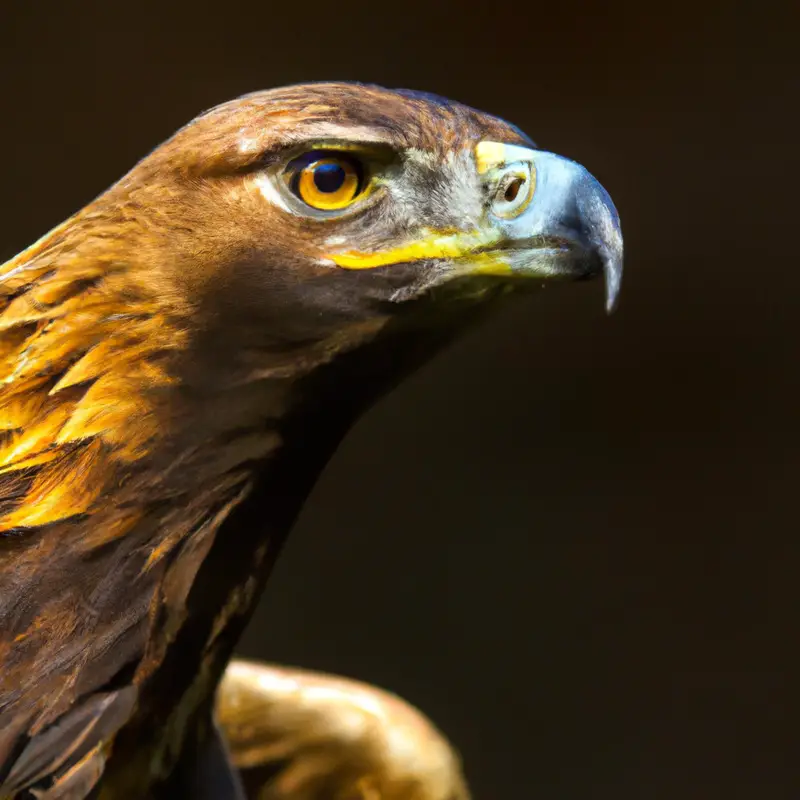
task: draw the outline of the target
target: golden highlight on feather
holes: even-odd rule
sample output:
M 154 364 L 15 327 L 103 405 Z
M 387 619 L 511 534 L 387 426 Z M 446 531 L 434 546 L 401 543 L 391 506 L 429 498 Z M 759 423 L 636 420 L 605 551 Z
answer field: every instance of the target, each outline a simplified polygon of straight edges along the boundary
M 107 743 L 101 742 L 91 749 L 68 769 L 58 776 L 48 793 L 54 793 L 53 796 L 70 797 L 86 797 L 93 786 L 97 783 L 103 772 L 108 754 L 111 748 Z
M 102 380 L 92 385 L 54 441 L 57 446 L 90 438 L 100 437 L 109 443 L 123 446 L 127 453 L 137 453 L 153 435 L 156 423 L 150 418 L 151 412 L 145 401 L 134 395 L 126 395 L 125 388 L 137 388 L 134 381 L 121 378 Z
M 38 453 L 50 446 L 69 417 L 72 409 L 69 405 L 59 404 L 47 413 L 41 415 L 39 419 L 26 426 L 21 433 L 13 438 L 9 446 L 0 451 L 0 466 L 7 467 Z
M 77 545 L 81 551 L 88 552 L 95 548 L 100 547 L 120 538 L 132 530 L 142 519 L 144 515 L 144 509 L 136 508 L 116 513 L 103 521 L 103 525 L 94 527 L 84 535 Z
M 0 520 L 0 531 L 23 527 L 40 526 L 79 515 L 89 511 L 94 501 L 102 494 L 106 484 L 107 467 L 103 458 L 103 444 L 99 441 L 95 441 L 80 449 L 75 458 L 63 458 L 55 462 L 35 479 L 23 503 L 15 510 Z
M 46 400 L 46 395 L 40 392 L 32 394 L 14 394 L 4 402 L 0 401 L 0 430 L 7 431 L 21 430 L 34 422 L 39 414 Z
M 163 364 L 163 355 L 184 346 L 184 338 L 163 321 L 157 300 L 141 298 L 124 276 L 128 257 L 114 255 L 120 244 L 100 236 L 87 240 L 90 248 L 106 247 L 103 251 L 85 253 L 64 241 L 78 217 L 59 227 L 0 268 L 0 473 L 7 480 L 19 473 L 13 500 L 0 516 L 0 532 L 43 525 L 91 512 L 115 462 L 131 462 L 144 457 L 159 428 L 151 399 L 159 390 L 175 381 Z M 112 520 L 97 542 L 112 540 L 129 529 L 133 516 L 122 515 Z
M 46 233 L 37 240 L 0 267 L 0 287 L 11 281 L 15 274 L 29 265 L 45 250 L 61 240 L 63 236 L 71 227 L 75 218 L 74 216 L 67 219 Z
M 140 340 L 141 334 L 137 333 L 129 336 L 115 335 L 92 346 L 80 359 L 70 366 L 49 393 L 55 394 L 70 386 L 95 380 L 112 369 L 121 365 L 144 360 L 155 352 L 153 343 Z
M 186 534 L 186 530 L 180 528 L 176 528 L 169 534 L 160 540 L 151 550 L 146 561 L 141 570 L 142 574 L 146 573 L 156 564 L 172 551 L 172 550 L 181 540 Z
M 49 449 L 34 456 L 18 461 L 11 465 L 0 469 L 0 475 L 12 473 L 23 472 L 50 462 L 55 460 L 61 456 L 58 450 L 53 449 Z

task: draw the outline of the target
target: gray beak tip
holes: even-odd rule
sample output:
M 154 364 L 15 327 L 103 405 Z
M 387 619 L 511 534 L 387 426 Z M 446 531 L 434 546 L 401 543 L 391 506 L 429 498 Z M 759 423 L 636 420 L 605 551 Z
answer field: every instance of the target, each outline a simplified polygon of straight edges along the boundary
M 610 314 L 615 310 L 620 290 L 623 271 L 623 238 L 618 213 L 610 197 L 603 187 L 593 177 L 586 173 L 587 177 L 584 183 L 584 191 L 579 200 L 579 206 L 589 231 L 588 237 L 590 245 L 594 248 L 602 263 L 606 290 L 606 311 Z
M 605 261 L 604 270 L 606 301 L 605 307 L 608 314 L 613 313 L 617 306 L 621 284 L 622 268 L 622 263 L 621 256 L 617 258 L 611 258 Z

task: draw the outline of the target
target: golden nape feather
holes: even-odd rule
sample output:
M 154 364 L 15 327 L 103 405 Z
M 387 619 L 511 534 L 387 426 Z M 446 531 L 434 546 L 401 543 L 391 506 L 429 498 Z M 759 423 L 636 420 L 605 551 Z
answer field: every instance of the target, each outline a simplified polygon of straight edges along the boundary
M 40 526 L 88 513 L 105 492 L 119 462 L 132 462 L 146 453 L 148 443 L 160 433 L 152 399 L 157 390 L 173 381 L 160 363 L 166 353 L 181 348 L 181 328 L 168 325 L 154 298 L 139 297 L 128 273 L 128 260 L 112 249 L 98 253 L 94 241 L 74 236 L 81 226 L 81 214 L 0 268 L 0 486 L 2 493 L 0 532 Z M 111 538 L 121 533 L 118 529 L 108 531 Z M 104 537 L 93 537 L 93 544 L 100 544 Z
M 421 712 L 393 694 L 356 681 L 320 673 L 238 660 L 231 662 L 221 682 L 216 705 L 217 718 L 228 743 L 233 763 L 240 769 L 251 800 L 469 800 L 470 796 L 457 754 L 442 733 Z

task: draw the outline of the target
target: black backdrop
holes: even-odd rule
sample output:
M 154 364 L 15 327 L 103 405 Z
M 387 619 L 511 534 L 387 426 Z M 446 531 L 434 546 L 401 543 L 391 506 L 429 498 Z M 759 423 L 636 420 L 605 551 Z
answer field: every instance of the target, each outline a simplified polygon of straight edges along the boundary
M 798 398 L 795 374 L 798 298 L 797 46 L 788 2 L 781 13 L 767 4 L 627 3 L 330 3 L 128 3 L 6 2 L 0 14 L 0 151 L 2 155 L 0 256 L 10 256 L 105 188 L 173 130 L 206 107 L 247 91 L 309 79 L 354 79 L 436 91 L 513 120 L 545 147 L 580 160 L 604 183 L 618 204 L 626 237 L 627 270 L 619 314 L 604 318 L 600 285 L 563 287 L 520 302 L 447 352 L 366 416 L 345 442 L 311 497 L 240 650 L 247 655 L 342 672 L 392 688 L 424 708 L 462 749 L 477 797 L 775 799 L 800 797 L 797 616 L 800 543 L 797 536 Z

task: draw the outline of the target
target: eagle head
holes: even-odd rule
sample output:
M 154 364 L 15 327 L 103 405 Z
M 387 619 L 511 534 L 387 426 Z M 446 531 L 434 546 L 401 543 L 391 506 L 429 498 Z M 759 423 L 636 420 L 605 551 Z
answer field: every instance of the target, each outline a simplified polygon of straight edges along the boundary
M 329 355 L 361 345 L 399 315 L 411 320 L 425 306 L 425 325 L 448 319 L 448 302 L 463 307 L 518 287 L 605 274 L 609 309 L 616 301 L 622 266 L 622 241 L 617 213 L 607 193 L 585 169 L 570 160 L 537 149 L 516 127 L 489 115 L 428 94 L 333 83 L 297 86 L 253 94 L 218 107 L 197 118 L 135 168 L 106 198 L 127 211 L 139 230 L 129 232 L 147 250 L 148 281 L 179 304 L 190 304 L 195 327 L 238 332 L 228 354 L 250 349 L 321 348 Z

